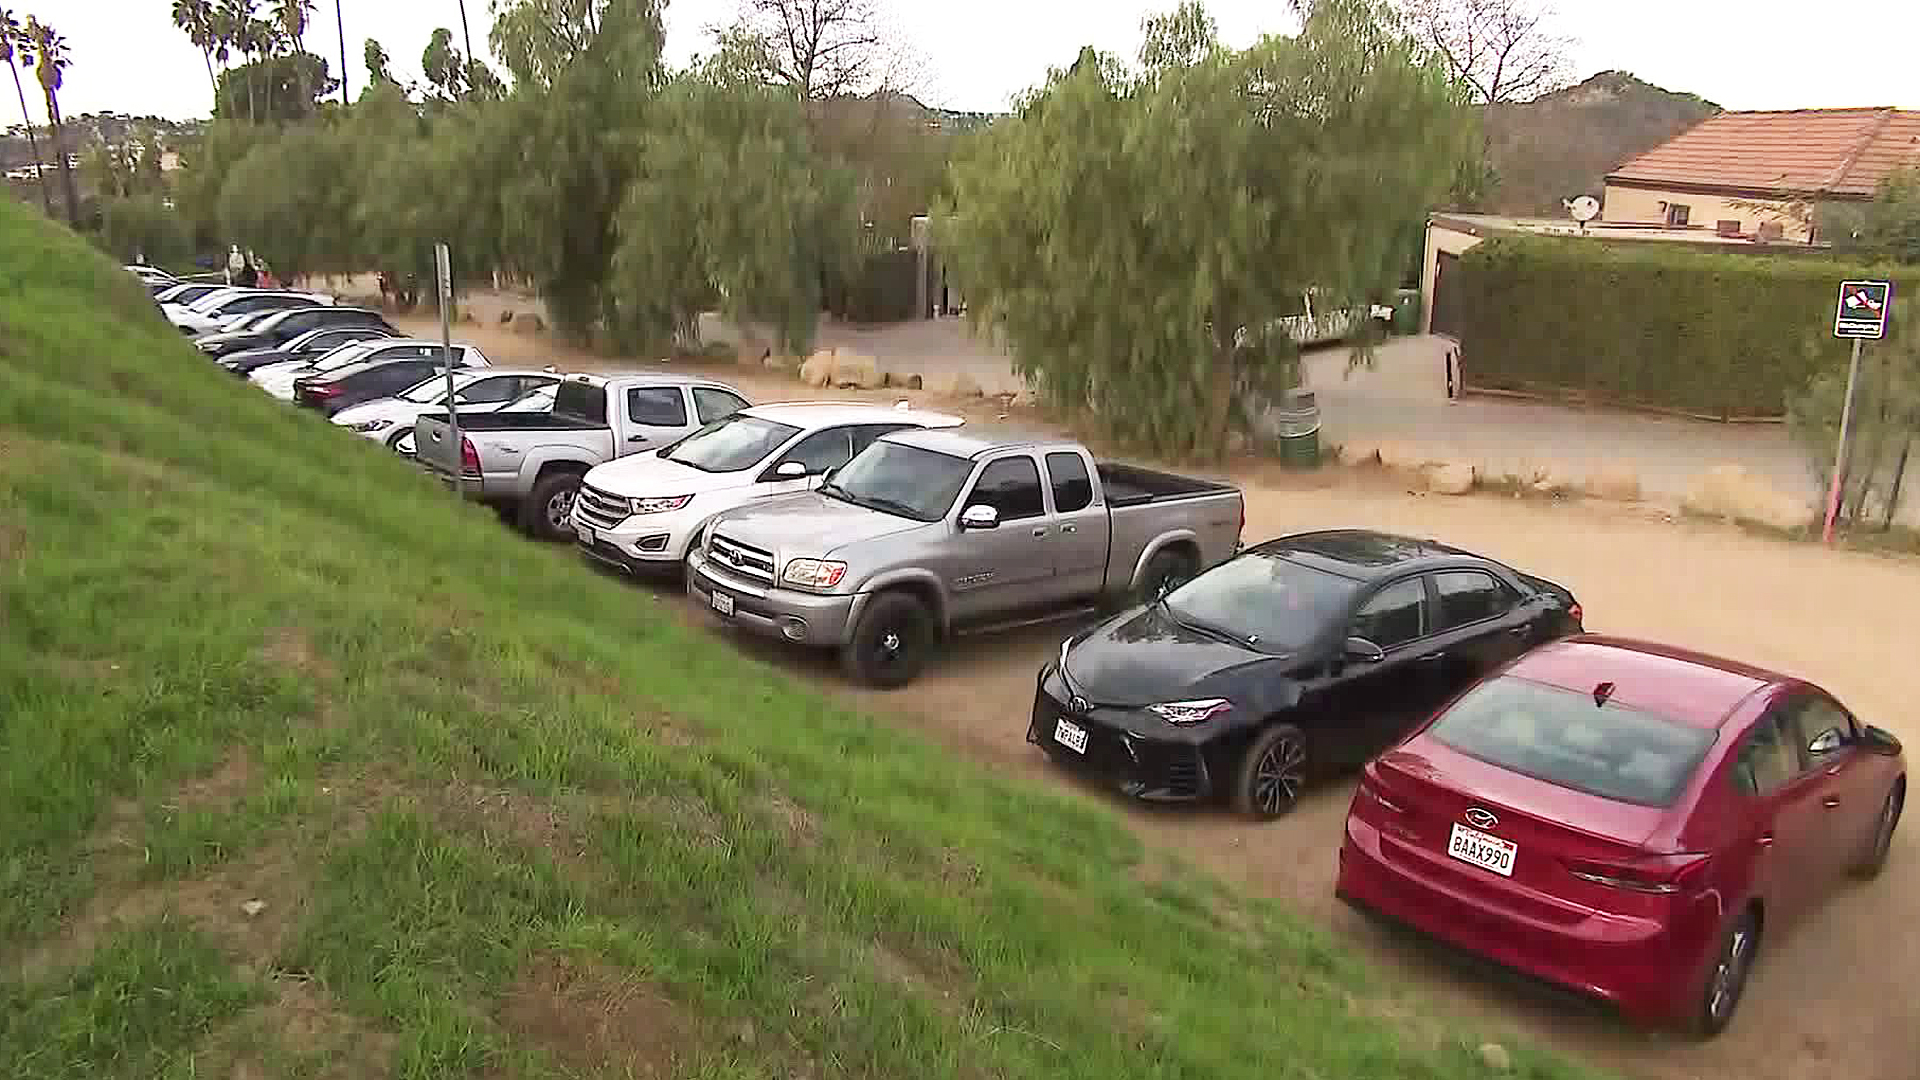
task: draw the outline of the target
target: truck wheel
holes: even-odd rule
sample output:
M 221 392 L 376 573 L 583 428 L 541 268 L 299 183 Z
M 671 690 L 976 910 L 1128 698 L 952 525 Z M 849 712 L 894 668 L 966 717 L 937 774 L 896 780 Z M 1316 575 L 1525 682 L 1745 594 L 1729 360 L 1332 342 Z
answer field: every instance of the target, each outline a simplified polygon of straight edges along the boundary
M 1234 807 L 1238 812 L 1262 819 L 1278 818 L 1292 809 L 1306 781 L 1308 768 L 1308 744 L 1303 732 L 1291 724 L 1277 724 L 1263 730 L 1249 745 L 1237 770 L 1231 796 Z
M 571 537 L 570 517 L 574 499 L 582 479 L 578 473 L 554 473 L 540 480 L 522 502 L 520 512 L 520 523 L 523 530 L 537 539 L 548 541 L 561 541 Z
M 848 643 L 841 648 L 841 663 L 848 676 L 857 681 L 885 689 L 899 688 L 914 680 L 924 667 L 935 640 L 934 620 L 924 604 L 906 593 L 893 592 L 880 594 L 863 612 Z
M 1184 550 L 1168 549 L 1156 553 L 1148 562 L 1142 574 L 1136 597 L 1139 603 L 1151 603 L 1193 577 L 1198 572 L 1193 560 Z

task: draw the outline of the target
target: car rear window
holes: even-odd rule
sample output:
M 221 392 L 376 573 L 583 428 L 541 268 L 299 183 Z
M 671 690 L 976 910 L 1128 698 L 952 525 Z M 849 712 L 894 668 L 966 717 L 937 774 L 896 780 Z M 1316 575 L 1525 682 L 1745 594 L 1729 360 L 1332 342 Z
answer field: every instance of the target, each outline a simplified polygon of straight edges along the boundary
M 561 382 L 557 392 L 553 412 L 556 416 L 586 423 L 596 426 L 606 426 L 606 394 L 603 387 L 591 383 L 571 380 Z
M 1652 807 L 1670 807 L 1686 785 L 1716 737 L 1715 730 L 1688 725 L 1610 701 L 1596 706 L 1593 694 L 1556 688 L 1511 675 L 1488 680 L 1466 694 L 1427 730 L 1428 737 L 1470 757 L 1559 786 L 1623 802 Z

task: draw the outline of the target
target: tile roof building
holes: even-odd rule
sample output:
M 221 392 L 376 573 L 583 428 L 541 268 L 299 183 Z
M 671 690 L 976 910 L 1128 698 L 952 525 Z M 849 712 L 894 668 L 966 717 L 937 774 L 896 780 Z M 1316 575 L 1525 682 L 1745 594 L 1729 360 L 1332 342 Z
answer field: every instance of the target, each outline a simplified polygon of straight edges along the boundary
M 1726 112 L 1707 119 L 1669 141 L 1622 164 L 1606 177 L 1602 222 L 1711 230 L 1724 236 L 1745 235 L 1765 239 L 1818 240 L 1806 208 L 1824 202 L 1869 200 L 1887 175 L 1902 168 L 1920 168 L 1920 112 L 1890 108 L 1853 108 L 1766 112 Z

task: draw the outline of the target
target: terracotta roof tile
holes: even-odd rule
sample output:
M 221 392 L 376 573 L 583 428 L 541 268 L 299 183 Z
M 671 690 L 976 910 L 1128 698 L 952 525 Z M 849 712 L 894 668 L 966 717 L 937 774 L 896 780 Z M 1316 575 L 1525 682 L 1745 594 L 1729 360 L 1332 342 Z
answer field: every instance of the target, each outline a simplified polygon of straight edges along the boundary
M 1768 112 L 1729 112 L 1708 118 L 1664 144 L 1621 165 L 1607 180 L 1684 184 L 1792 194 L 1826 193 L 1867 198 L 1890 172 L 1902 167 L 1920 167 L 1920 112 L 1881 108 L 1859 108 Z

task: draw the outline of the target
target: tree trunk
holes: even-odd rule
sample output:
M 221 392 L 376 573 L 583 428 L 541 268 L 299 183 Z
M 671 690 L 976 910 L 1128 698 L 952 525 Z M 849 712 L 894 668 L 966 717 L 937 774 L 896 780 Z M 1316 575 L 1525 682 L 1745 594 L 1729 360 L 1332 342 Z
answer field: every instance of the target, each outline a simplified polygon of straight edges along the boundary
M 23 86 L 18 69 L 9 64 L 16 86 L 16 90 L 34 164 L 35 173 L 43 199 L 43 206 L 48 217 L 53 218 L 53 210 L 48 182 L 37 147 L 37 141 L 27 108 Z
M 79 230 L 79 211 L 76 188 L 71 167 L 65 149 L 61 117 L 55 94 L 49 90 L 46 95 L 51 139 L 62 177 L 63 193 L 67 203 L 67 215 L 70 227 Z
M 1231 426 L 1230 421 L 1234 390 L 1236 385 L 1235 354 L 1231 333 L 1215 325 L 1212 361 L 1206 382 L 1205 423 L 1196 440 L 1196 448 L 1207 460 L 1218 460 L 1224 456 Z
M 1915 433 L 1910 427 L 1901 432 L 1903 440 L 1895 465 L 1886 506 L 1883 524 L 1883 531 L 1889 531 L 1893 528 L 1898 510 L 1904 475 Z
M 343 107 L 349 104 L 347 55 L 344 31 L 344 23 L 341 11 L 341 0 L 335 0 L 336 10 L 336 22 L 341 63 L 341 102 Z
M 212 65 L 210 52 L 203 49 L 203 59 L 209 79 L 210 85 L 214 95 L 214 108 L 218 107 L 218 83 Z

